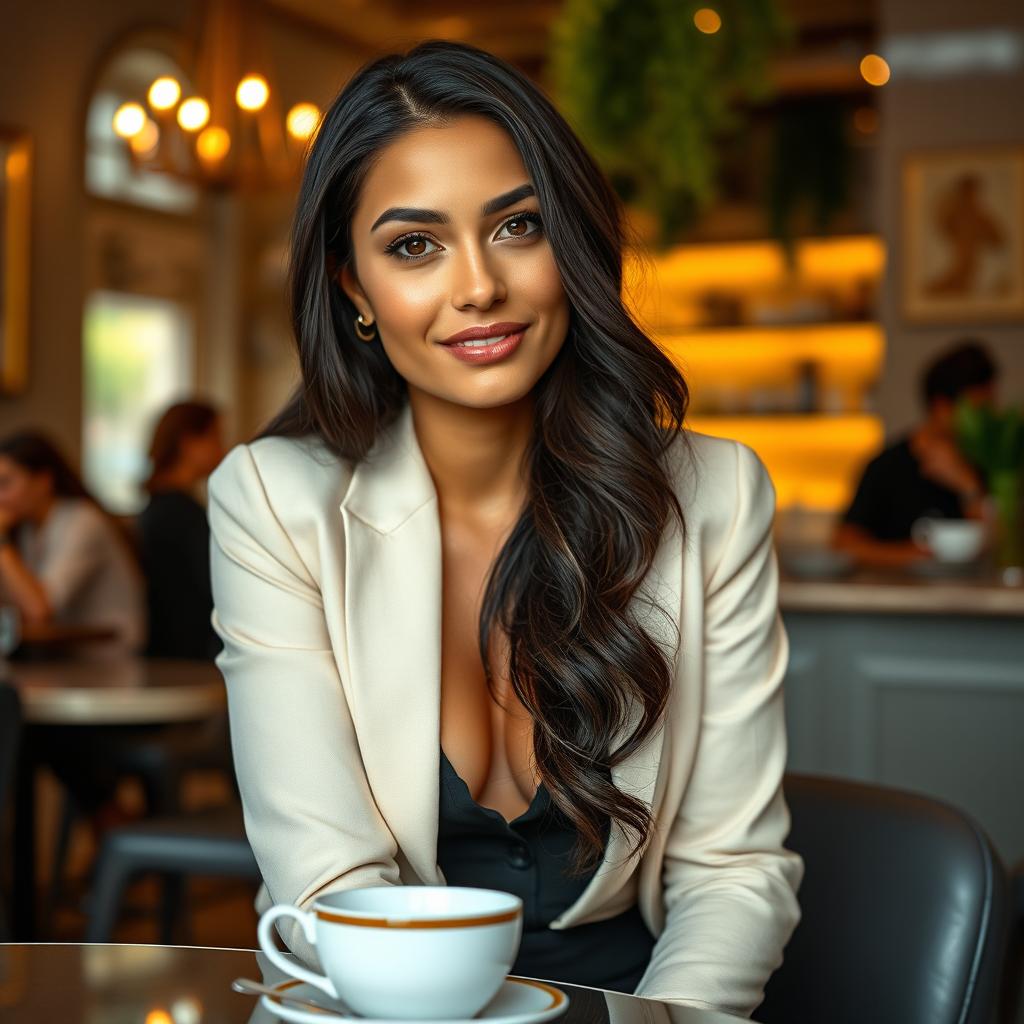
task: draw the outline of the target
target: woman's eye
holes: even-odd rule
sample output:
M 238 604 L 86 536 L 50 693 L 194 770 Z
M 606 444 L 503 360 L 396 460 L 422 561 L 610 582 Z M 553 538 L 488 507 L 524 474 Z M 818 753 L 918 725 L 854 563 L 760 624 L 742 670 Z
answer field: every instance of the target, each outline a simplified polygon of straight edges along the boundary
M 386 253 L 403 260 L 412 261 L 419 260 L 433 254 L 432 250 L 424 249 L 428 245 L 436 245 L 430 238 L 420 233 L 401 237 L 388 244 L 385 249 Z M 506 237 L 515 238 L 523 238 L 542 232 L 542 225 L 539 213 L 528 211 L 511 216 L 503 224 L 501 230 L 509 229 L 511 233 Z M 535 230 L 524 230 L 531 224 L 535 225 Z M 403 251 L 408 246 L 412 249 Z
M 433 244 L 426 236 L 418 235 L 412 235 L 397 240 L 389 245 L 386 250 L 390 254 L 394 254 L 403 259 L 417 259 L 430 254 L 429 251 L 400 252 L 399 250 L 407 246 L 423 246 L 427 244 Z
M 504 223 L 503 228 L 517 229 L 511 232 L 511 237 L 527 237 L 530 235 L 538 233 L 541 229 L 541 224 L 539 214 L 531 212 L 515 215 Z M 531 223 L 534 225 L 536 230 L 522 230 L 528 228 Z

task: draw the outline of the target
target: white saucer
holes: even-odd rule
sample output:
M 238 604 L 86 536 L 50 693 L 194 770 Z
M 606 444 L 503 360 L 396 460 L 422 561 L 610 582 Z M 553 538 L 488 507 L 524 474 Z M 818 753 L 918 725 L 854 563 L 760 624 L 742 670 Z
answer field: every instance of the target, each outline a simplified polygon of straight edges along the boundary
M 561 1015 L 569 1005 L 569 996 L 561 990 L 544 982 L 508 977 L 489 1004 L 474 1017 L 472 1021 L 488 1021 L 497 1024 L 540 1024 Z M 365 1021 L 369 1024 L 409 1024 L 409 1019 L 393 1020 L 378 1018 L 354 1018 L 341 1012 L 334 1000 L 317 988 L 307 983 L 291 980 L 273 986 L 278 992 L 323 1005 L 323 1011 L 305 1009 L 278 1002 L 269 995 L 261 995 L 260 1002 L 264 1008 L 279 1018 L 297 1024 L 326 1024 L 332 1020 Z M 435 1020 L 430 1024 L 469 1024 L 469 1020 Z

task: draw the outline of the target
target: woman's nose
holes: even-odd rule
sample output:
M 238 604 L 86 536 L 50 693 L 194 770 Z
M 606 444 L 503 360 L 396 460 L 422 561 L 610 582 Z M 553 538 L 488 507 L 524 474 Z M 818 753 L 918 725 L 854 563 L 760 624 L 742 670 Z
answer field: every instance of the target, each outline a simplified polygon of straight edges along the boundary
M 470 306 L 485 308 L 505 298 L 505 284 L 496 267 L 492 266 L 482 252 L 475 249 L 466 250 L 454 261 L 452 289 L 453 304 L 457 307 Z

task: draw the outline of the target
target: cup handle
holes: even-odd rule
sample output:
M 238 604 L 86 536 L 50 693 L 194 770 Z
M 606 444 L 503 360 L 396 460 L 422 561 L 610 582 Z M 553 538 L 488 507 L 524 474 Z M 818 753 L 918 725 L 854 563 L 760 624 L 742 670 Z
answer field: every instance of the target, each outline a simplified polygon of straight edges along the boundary
M 925 548 L 930 549 L 930 544 L 928 539 L 930 534 L 929 525 L 925 518 L 921 517 L 914 521 L 911 526 L 911 539 L 919 546 Z
M 259 920 L 257 934 L 259 945 L 270 961 L 284 973 L 313 985 L 335 999 L 340 998 L 330 979 L 286 958 L 277 947 L 272 927 L 278 919 L 286 917 L 293 918 L 299 922 L 308 942 L 315 947 L 316 941 L 314 915 L 291 904 L 277 904 L 267 909 Z

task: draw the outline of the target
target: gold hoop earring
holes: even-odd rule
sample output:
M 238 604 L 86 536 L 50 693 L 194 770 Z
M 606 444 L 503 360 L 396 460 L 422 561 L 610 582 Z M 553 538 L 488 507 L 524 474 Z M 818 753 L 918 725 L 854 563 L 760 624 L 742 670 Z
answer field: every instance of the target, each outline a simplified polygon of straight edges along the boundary
M 376 332 L 372 324 L 366 325 L 363 319 L 361 312 L 355 319 L 355 330 L 360 339 L 366 342 L 372 342 L 376 337 Z M 372 327 L 369 335 L 363 333 L 360 325 Z

